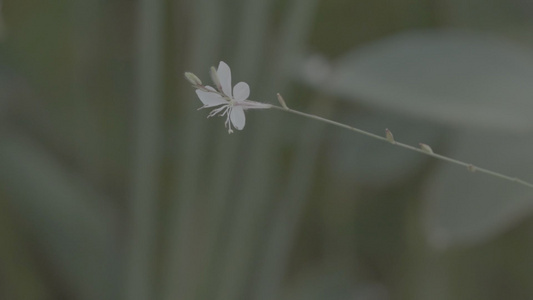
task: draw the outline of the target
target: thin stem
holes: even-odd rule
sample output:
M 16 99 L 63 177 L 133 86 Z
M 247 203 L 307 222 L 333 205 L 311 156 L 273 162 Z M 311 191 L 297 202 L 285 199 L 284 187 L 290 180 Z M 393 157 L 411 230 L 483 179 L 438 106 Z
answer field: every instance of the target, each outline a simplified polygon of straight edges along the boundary
M 468 170 L 482 173 L 505 180 L 518 183 L 533 189 L 533 184 L 518 178 L 509 176 L 493 171 L 475 166 L 472 164 L 461 161 L 428 151 L 409 145 L 395 141 L 392 142 L 385 137 L 368 132 L 351 126 L 314 115 L 283 107 L 272 105 L 272 108 L 309 118 L 353 131 L 387 143 L 417 152 L 445 161 L 466 167 Z

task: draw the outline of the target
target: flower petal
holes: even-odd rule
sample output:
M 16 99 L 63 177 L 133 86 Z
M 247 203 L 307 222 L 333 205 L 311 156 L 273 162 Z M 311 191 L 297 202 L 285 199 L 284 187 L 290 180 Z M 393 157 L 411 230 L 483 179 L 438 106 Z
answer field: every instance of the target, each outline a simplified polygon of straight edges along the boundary
M 250 94 L 250 89 L 248 84 L 244 82 L 240 82 L 236 84 L 233 90 L 233 99 L 235 99 L 237 101 L 242 101 L 247 100 Z
M 230 68 L 225 62 L 221 61 L 220 62 L 217 71 L 217 75 L 218 75 L 221 86 L 224 93 L 231 98 L 232 98 L 231 83 L 231 72 Z
M 236 129 L 241 130 L 244 128 L 245 124 L 245 116 L 243 108 L 239 106 L 234 106 L 231 111 L 230 116 L 231 121 L 233 125 Z
M 201 101 L 204 105 L 204 107 L 211 107 L 229 103 L 228 102 L 228 101 L 221 96 L 213 92 L 214 93 L 202 91 L 197 89 L 196 93 Z

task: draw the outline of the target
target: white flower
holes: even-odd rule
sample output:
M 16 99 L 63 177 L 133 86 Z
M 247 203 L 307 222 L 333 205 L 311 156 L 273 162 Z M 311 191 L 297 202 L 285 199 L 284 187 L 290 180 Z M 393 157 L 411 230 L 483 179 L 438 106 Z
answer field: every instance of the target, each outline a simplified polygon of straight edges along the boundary
M 225 126 L 227 127 L 229 133 L 233 133 L 232 126 L 239 130 L 243 129 L 245 125 L 245 117 L 244 110 L 249 109 L 264 109 L 271 108 L 271 105 L 253 101 L 247 100 L 250 94 L 250 87 L 244 82 L 240 82 L 235 85 L 232 92 L 231 83 L 231 70 L 227 64 L 221 61 L 217 70 L 213 68 L 212 76 L 218 89 L 208 86 L 197 85 L 196 93 L 201 101 L 204 105 L 200 108 L 217 107 L 207 116 L 210 117 L 217 115 L 226 116 Z

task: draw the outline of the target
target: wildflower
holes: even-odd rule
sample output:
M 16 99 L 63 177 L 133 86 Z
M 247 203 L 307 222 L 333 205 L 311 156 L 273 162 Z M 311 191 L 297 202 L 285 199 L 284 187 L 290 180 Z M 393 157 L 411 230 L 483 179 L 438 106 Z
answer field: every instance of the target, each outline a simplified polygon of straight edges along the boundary
M 250 90 L 248 84 L 244 82 L 240 82 L 235 85 L 232 91 L 231 82 L 231 70 L 227 64 L 221 61 L 217 69 L 211 67 L 211 76 L 216 88 L 209 86 L 202 86 L 200 79 L 196 80 L 196 76 L 192 77 L 193 73 L 186 73 L 187 78 L 193 85 L 197 89 L 196 93 L 203 105 L 200 109 L 204 108 L 217 107 L 209 113 L 208 118 L 218 115 L 226 117 L 225 125 L 229 133 L 233 133 L 232 126 L 239 130 L 243 129 L 245 125 L 245 117 L 244 110 L 251 109 L 267 109 L 272 107 L 271 105 L 249 100 Z

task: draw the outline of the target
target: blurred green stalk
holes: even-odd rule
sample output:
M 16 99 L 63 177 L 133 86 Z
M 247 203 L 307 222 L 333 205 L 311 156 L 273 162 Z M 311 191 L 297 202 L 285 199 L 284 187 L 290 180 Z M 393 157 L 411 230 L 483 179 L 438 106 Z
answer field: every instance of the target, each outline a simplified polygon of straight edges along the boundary
M 317 158 L 319 154 L 320 142 L 325 132 L 325 124 L 310 120 L 303 123 L 300 139 L 296 149 L 295 160 L 292 165 L 284 194 L 279 202 L 273 221 L 266 235 L 266 243 L 263 258 L 259 263 L 258 276 L 253 293 L 252 299 L 259 300 L 280 299 L 282 285 L 287 269 L 290 254 L 307 198 L 312 189 L 313 178 L 315 171 Z M 314 102 L 315 110 L 324 115 L 329 115 L 331 101 L 318 96 Z
M 267 197 L 273 193 L 268 191 L 273 187 L 272 182 L 276 165 L 274 156 L 281 139 L 277 138 L 276 134 L 280 134 L 283 123 L 278 121 L 277 116 L 257 116 L 262 119 L 254 135 L 256 139 L 252 144 L 250 161 L 242 172 L 241 193 L 238 198 L 236 215 L 230 231 L 230 241 L 223 260 L 224 264 L 221 289 L 216 299 L 225 300 L 238 299 L 242 294 L 248 281 L 254 253 L 254 240 L 260 214 L 266 209 Z M 271 92 L 273 99 L 275 96 L 274 88 L 281 92 L 287 87 L 287 82 L 292 69 L 302 54 L 304 44 L 310 31 L 316 6 L 318 0 L 293 0 L 282 24 L 282 34 L 277 51 L 277 59 L 270 70 L 269 77 L 265 85 L 265 92 Z
M 230 140 L 225 130 L 216 135 L 216 148 L 214 152 L 215 158 L 211 172 L 212 176 L 209 193 L 206 198 L 209 202 L 207 222 L 206 237 L 203 246 L 203 262 L 199 267 L 201 271 L 199 279 L 201 284 L 198 288 L 198 299 L 212 299 L 216 289 L 216 279 L 220 272 L 219 252 L 224 243 L 223 238 L 225 229 L 225 214 L 230 203 L 230 192 L 236 173 L 234 166 L 240 161 L 239 150 L 243 135 L 233 135 Z M 266 44 L 268 42 L 265 38 L 269 28 L 269 19 L 271 21 L 273 0 L 249 0 L 244 2 L 244 7 L 239 19 L 243 20 L 238 24 L 238 39 L 233 60 L 233 73 L 237 76 L 244 79 L 253 89 L 259 77 Z M 257 95 L 257 91 L 253 94 Z
M 174 165 L 176 172 L 170 197 L 171 201 L 168 215 L 169 221 L 165 231 L 167 245 L 164 250 L 164 263 L 162 273 L 161 287 L 162 299 L 172 300 L 176 299 L 185 300 L 191 298 L 197 284 L 198 271 L 197 264 L 197 245 L 195 233 L 197 206 L 201 202 L 198 195 L 202 164 L 207 152 L 207 124 L 204 117 L 194 113 L 200 104 L 194 97 L 190 90 L 186 89 L 180 100 L 184 103 L 179 120 L 185 122 L 177 125 L 176 132 L 184 133 L 179 137 L 181 147 L 175 157 Z M 187 68 L 191 70 L 208 70 L 209 66 L 216 65 L 213 61 L 216 56 L 221 44 L 222 32 L 224 25 L 222 1 L 218 0 L 200 0 L 192 2 L 181 1 L 180 6 L 192 15 L 189 22 L 191 37 L 191 44 L 188 48 L 189 55 Z
M 137 121 L 136 136 L 134 147 L 133 178 L 130 192 L 131 200 L 130 231 L 127 264 L 125 298 L 129 300 L 153 299 L 154 259 L 156 239 L 156 221 L 158 170 L 158 165 L 160 161 L 158 145 L 160 141 L 161 102 L 162 92 L 161 84 L 162 70 L 163 1 L 159 0 L 141 0 L 138 9 L 139 14 L 137 75 L 138 83 L 138 102 L 135 121 Z

